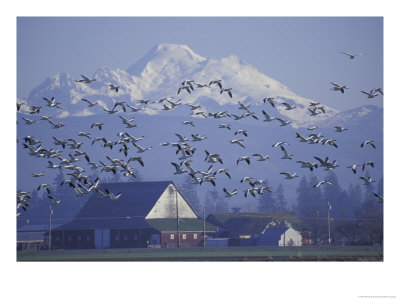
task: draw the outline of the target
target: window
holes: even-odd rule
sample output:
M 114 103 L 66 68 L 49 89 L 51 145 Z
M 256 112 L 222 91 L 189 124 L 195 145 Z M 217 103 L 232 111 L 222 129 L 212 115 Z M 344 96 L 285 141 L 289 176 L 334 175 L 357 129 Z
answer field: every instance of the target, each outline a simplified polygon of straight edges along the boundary
M 67 242 L 71 242 L 72 238 L 71 236 L 68 236 L 67 240 L 69 241 Z
M 77 241 L 80 242 L 82 238 L 81 237 L 79 234 L 77 237 Z
M 171 240 L 175 239 L 174 238 L 174 234 L 171 234 L 170 237 Z
M 86 236 L 86 240 L 88 243 L 91 239 L 91 236 L 89 235 Z
M 120 239 L 119 235 L 115 235 L 114 237 L 115 241 L 119 241 L 119 237 Z
M 193 234 L 193 239 L 197 239 L 197 234 Z
M 124 235 L 124 241 L 127 241 L 128 240 L 128 236 L 126 235 Z
M 183 234 L 182 237 L 185 241 L 186 238 L 186 234 Z
M 133 237 L 133 238 L 135 241 L 139 238 L 138 237 L 136 233 Z

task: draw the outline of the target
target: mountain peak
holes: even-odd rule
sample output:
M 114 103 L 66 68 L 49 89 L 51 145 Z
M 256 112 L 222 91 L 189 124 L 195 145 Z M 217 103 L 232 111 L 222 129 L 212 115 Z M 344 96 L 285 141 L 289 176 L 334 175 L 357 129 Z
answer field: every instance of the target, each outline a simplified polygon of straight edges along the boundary
M 129 67 L 126 71 L 130 74 L 138 77 L 142 77 L 150 73 L 157 72 L 161 72 L 166 69 L 176 68 L 178 71 L 189 72 L 199 67 L 199 64 L 207 60 L 207 59 L 197 54 L 186 45 L 172 44 L 158 44 L 151 49 L 146 55 L 137 62 Z

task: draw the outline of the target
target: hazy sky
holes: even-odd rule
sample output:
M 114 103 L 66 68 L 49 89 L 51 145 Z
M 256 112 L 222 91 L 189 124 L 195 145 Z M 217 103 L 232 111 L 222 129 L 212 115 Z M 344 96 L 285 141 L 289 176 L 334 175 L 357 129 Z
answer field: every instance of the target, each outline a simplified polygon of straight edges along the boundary
M 198 54 L 204 57 L 218 59 L 234 54 L 238 56 L 246 63 L 253 65 L 261 72 L 283 83 L 300 96 L 316 100 L 339 110 L 344 110 L 367 104 L 382 105 L 382 98 L 367 99 L 360 91 L 383 86 L 383 18 L 379 17 L 226 17 L 74 17 L 18 17 L 17 22 L 17 97 L 27 97 L 29 92 L 48 77 L 59 72 L 66 72 L 77 78 L 82 74 L 92 75 L 101 66 L 126 69 L 143 56 L 155 45 L 161 43 L 185 44 Z M 331 87 L 330 80 L 351 87 L 344 95 L 329 90 Z M 367 54 L 352 61 L 339 51 L 354 53 L 363 52 Z

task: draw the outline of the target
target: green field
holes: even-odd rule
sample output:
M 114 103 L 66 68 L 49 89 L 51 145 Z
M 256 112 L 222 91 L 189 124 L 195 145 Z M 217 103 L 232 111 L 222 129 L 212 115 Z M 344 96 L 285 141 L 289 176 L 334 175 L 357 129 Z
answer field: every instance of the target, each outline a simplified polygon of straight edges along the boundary
M 24 252 L 17 252 L 17 261 L 383 261 L 383 247 L 377 246 L 359 247 L 251 247 L 208 248 L 164 249 L 122 249 L 80 250 L 48 251 Z

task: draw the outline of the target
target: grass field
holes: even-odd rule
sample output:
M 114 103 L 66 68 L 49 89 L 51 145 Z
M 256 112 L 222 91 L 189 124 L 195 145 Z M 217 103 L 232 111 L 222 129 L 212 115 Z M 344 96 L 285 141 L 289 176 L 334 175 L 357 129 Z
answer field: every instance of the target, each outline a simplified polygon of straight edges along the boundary
M 250 247 L 208 248 L 164 249 L 112 249 L 90 250 L 73 250 L 55 251 L 17 252 L 17 261 L 383 261 L 383 247 L 377 246 L 360 246 L 358 247 Z

